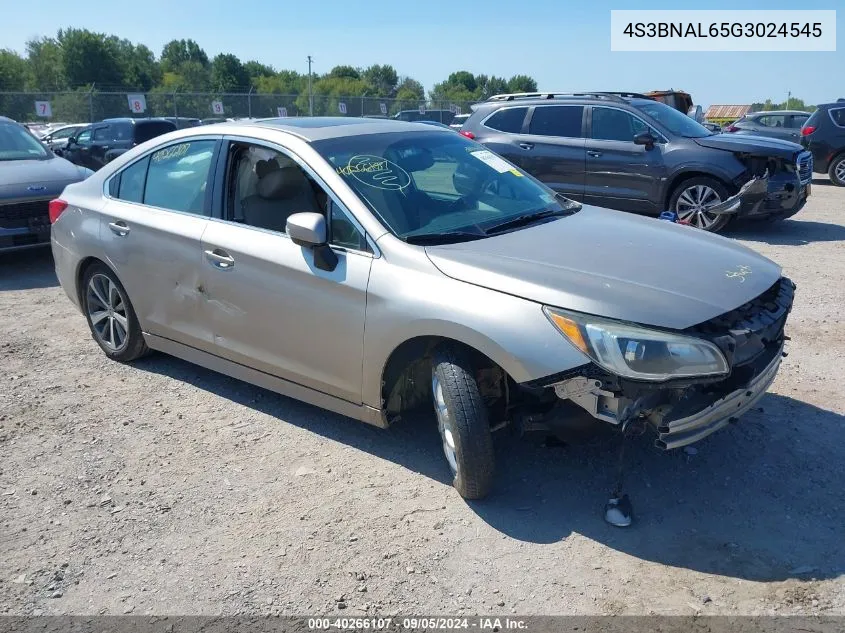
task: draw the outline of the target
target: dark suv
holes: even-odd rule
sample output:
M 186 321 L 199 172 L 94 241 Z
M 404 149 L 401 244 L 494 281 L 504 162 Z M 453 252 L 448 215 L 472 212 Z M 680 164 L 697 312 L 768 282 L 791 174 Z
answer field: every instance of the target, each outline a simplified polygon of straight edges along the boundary
M 655 215 L 667 210 L 676 211 L 681 219 L 707 231 L 719 231 L 734 216 L 774 219 L 790 217 L 803 207 L 811 189 L 812 156 L 798 144 L 778 139 L 714 134 L 692 119 L 669 106 L 637 93 L 528 94 L 498 95 L 476 106 L 460 133 L 484 144 L 567 197 L 604 207 Z M 707 208 L 726 200 L 754 177 L 767 178 L 768 193 L 745 199 L 732 215 L 708 213 Z
M 61 155 L 75 164 L 97 170 L 115 158 L 135 146 L 160 135 L 176 130 L 177 126 L 174 122 L 158 118 L 135 119 L 131 118 L 114 118 L 101 121 L 83 129 L 70 138 Z
M 833 183 L 839 186 L 845 186 L 845 98 L 835 103 L 823 104 L 815 111 L 802 129 L 802 144 L 813 153 L 814 160 L 814 170 L 818 173 L 827 173 Z

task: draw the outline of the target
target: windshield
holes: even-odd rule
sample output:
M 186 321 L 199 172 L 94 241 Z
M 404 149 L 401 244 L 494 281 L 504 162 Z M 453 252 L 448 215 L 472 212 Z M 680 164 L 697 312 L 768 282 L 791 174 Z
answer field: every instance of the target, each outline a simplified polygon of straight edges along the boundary
M 692 118 L 669 106 L 659 102 L 653 101 L 632 102 L 632 105 L 649 116 L 656 120 L 672 133 L 679 136 L 690 138 L 698 138 L 712 135 L 711 132 Z
M 30 133 L 20 126 L 14 123 L 0 122 L 0 159 L 5 161 L 18 160 L 48 159 L 50 155 L 46 148 Z
M 411 242 L 414 238 L 450 235 L 452 240 L 485 238 L 487 229 L 526 215 L 578 209 L 578 204 L 559 197 L 516 167 L 480 145 L 452 132 L 438 133 L 392 133 L 346 137 L 314 142 L 313 146 L 394 234 Z

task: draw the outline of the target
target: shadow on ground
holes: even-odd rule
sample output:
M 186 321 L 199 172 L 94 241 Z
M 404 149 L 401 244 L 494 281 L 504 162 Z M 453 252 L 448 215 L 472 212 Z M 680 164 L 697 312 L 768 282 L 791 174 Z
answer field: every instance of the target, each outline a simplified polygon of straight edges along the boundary
M 727 237 L 749 241 L 766 243 L 772 245 L 804 245 L 816 242 L 824 242 L 845 241 L 845 226 L 838 224 L 790 219 L 772 223 L 748 221 L 731 224 L 723 233 Z
M 58 286 L 51 252 L 49 246 L 44 247 L 0 254 L 0 291 L 36 289 Z
M 630 440 L 625 480 L 638 520 L 627 530 L 612 527 L 603 522 L 602 509 L 615 480 L 617 463 L 616 436 L 607 431 L 551 448 L 541 438 L 506 435 L 497 438 L 497 478 L 494 493 L 484 501 L 469 502 L 469 508 L 496 530 L 518 540 L 540 544 L 557 542 L 575 532 L 637 558 L 712 574 L 764 581 L 800 577 L 830 578 L 845 573 L 845 554 L 842 549 L 842 517 L 845 511 L 841 482 L 845 480 L 845 443 L 838 439 L 845 417 L 785 396 L 770 394 L 739 423 L 699 443 L 695 456 L 681 451 L 666 453 L 653 448 L 650 434 Z M 360 449 L 448 486 L 450 478 L 432 415 L 421 411 L 385 431 L 367 426 L 161 354 L 139 361 L 135 367 L 180 380 L 329 439 Z

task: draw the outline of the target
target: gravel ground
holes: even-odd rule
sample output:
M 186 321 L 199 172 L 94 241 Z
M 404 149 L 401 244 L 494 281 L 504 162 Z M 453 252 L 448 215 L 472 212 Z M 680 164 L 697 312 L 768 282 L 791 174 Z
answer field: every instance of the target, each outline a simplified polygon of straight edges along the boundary
M 46 250 L 0 257 L 0 613 L 15 614 L 398 614 L 742 614 L 845 613 L 843 379 L 845 280 L 845 192 L 818 178 L 809 204 L 795 219 L 776 224 L 739 227 L 728 234 L 779 262 L 799 286 L 788 330 L 790 352 L 769 394 L 741 422 L 696 445 L 697 454 L 657 452 L 648 436 L 634 439 L 627 479 L 638 521 L 627 531 L 605 525 L 600 513 L 614 477 L 616 456 L 606 435 L 549 447 L 538 438 L 499 438 L 497 492 L 485 502 L 467 503 L 450 487 L 432 416 L 411 417 L 389 431 L 372 428 L 159 354 L 127 367 L 106 361 L 57 283 Z

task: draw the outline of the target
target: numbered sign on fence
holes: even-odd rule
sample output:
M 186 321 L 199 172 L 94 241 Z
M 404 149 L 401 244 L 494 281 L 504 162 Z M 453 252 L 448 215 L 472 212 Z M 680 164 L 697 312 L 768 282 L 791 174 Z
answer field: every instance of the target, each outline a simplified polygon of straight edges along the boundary
M 380 110 L 382 115 L 386 115 L 387 113 L 387 104 L 385 103 L 380 103 Z
M 420 104 L 419 109 L 419 113 L 421 114 L 425 114 L 426 110 L 425 106 L 424 104 Z
M 219 115 L 224 114 L 224 107 L 222 101 L 212 101 L 211 104 L 211 109 L 214 114 Z
M 145 96 L 142 94 L 128 94 L 127 96 L 129 108 L 132 113 L 142 113 L 146 111 L 146 105 Z
M 48 101 L 35 101 L 35 107 L 36 115 L 41 117 L 50 118 L 52 117 L 51 103 Z
M 288 117 L 286 107 L 280 106 L 278 107 L 277 108 L 277 115 L 280 117 Z
M 338 104 L 339 112 L 342 114 L 346 115 L 347 113 L 347 106 L 345 102 L 339 102 Z

